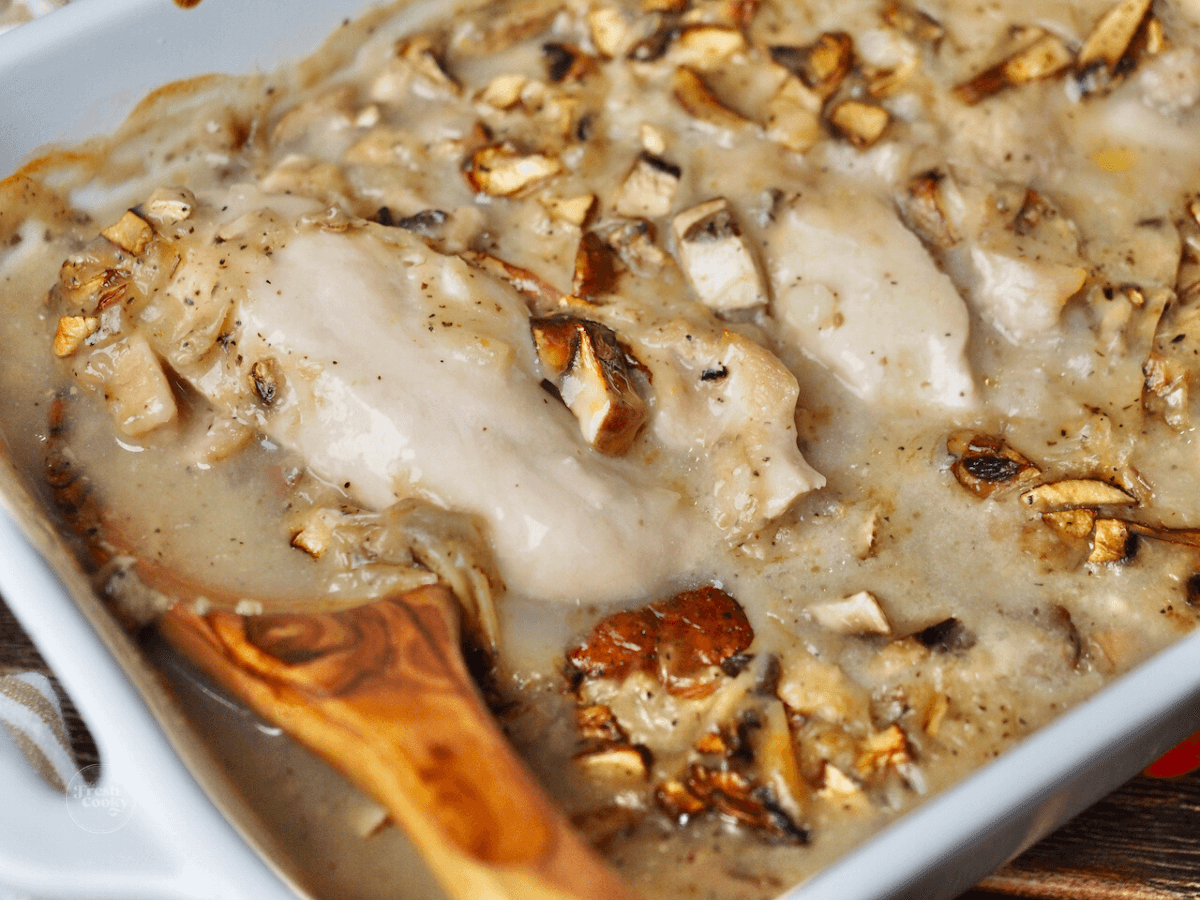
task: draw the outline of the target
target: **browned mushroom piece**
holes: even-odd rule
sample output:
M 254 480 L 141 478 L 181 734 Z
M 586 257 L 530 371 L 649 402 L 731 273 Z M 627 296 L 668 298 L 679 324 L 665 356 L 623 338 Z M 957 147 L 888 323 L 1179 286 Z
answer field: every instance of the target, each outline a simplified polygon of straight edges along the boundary
M 677 696 L 703 696 L 711 691 L 719 672 L 714 675 L 713 668 L 747 648 L 755 635 L 740 605 L 730 595 L 713 586 L 706 586 L 632 611 L 618 613 L 601 620 L 583 641 L 567 653 L 568 662 L 581 677 L 621 679 L 635 672 L 644 672 L 657 678 L 669 692 Z
M 475 151 L 465 169 L 466 179 L 474 190 L 493 196 L 513 196 L 527 189 L 545 182 L 563 171 L 563 164 L 557 157 L 539 152 L 524 153 L 509 144 L 492 144 Z
M 612 292 L 617 278 L 615 253 L 601 237 L 594 232 L 589 231 L 582 235 L 576 255 L 572 288 L 572 292 L 575 297 L 585 300 L 593 300 L 604 294 Z
M 1099 19 L 1083 43 L 1075 62 L 1076 79 L 1084 96 L 1103 89 L 1119 78 L 1119 70 L 1129 58 L 1139 31 L 1147 21 L 1152 0 L 1120 0 Z
M 675 70 L 673 85 L 673 94 L 685 111 L 695 118 L 723 128 L 736 129 L 750 124 L 749 120 L 723 103 L 711 88 L 698 73 L 689 68 L 681 67 Z
M 543 45 L 542 49 L 543 57 L 547 67 L 547 74 L 552 82 L 563 83 L 581 80 L 596 67 L 598 60 L 574 44 L 559 42 L 550 42 Z
M 945 35 L 945 29 L 938 21 L 927 13 L 913 6 L 894 0 L 889 0 L 883 12 L 884 22 L 904 34 L 937 48 Z
M 913 177 L 909 182 L 905 198 L 900 203 L 907 225 L 929 246 L 936 250 L 944 250 L 956 244 L 960 239 L 949 219 L 943 188 L 946 176 L 942 171 L 930 170 Z
M 1074 61 L 1073 55 L 1063 40 L 1053 34 L 1043 33 L 1030 43 L 1008 57 L 955 88 L 952 95 L 967 105 L 974 105 L 1006 88 L 1030 83 L 1051 77 L 1067 69 Z
M 1011 447 L 1001 438 L 989 435 L 977 434 L 968 437 L 964 434 L 951 435 L 947 443 L 948 452 L 960 458 L 952 465 L 951 470 L 961 485 L 981 498 L 988 498 L 999 489 L 1026 482 L 1040 474 L 1040 470 L 1027 458 Z
M 890 121 L 890 115 L 886 109 L 876 104 L 852 99 L 848 99 L 837 104 L 829 110 L 828 119 L 830 125 L 836 133 L 860 150 L 869 149 L 881 138 Z
M 566 314 L 531 319 L 531 329 L 538 354 L 562 400 L 576 417 L 585 438 L 596 450 L 607 455 L 621 455 L 628 450 L 646 418 L 646 405 L 633 380 L 627 353 L 613 331 L 600 323 Z
M 813 43 L 806 46 L 775 46 L 770 49 L 771 57 L 779 64 L 791 70 L 809 87 L 824 97 L 829 97 L 838 89 L 854 65 L 853 38 L 844 32 L 828 32 L 823 34 Z
M 780 842 L 804 844 L 810 837 L 807 829 L 799 825 L 772 799 L 771 792 L 752 777 L 735 769 L 711 767 L 695 762 L 681 778 L 664 782 L 656 789 L 655 798 L 663 812 L 681 821 L 712 811 Z

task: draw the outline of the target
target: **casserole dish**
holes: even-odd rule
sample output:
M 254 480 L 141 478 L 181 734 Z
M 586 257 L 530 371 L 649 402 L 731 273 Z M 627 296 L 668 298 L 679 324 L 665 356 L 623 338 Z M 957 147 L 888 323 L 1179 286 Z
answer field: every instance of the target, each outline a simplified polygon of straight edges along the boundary
M 793 896 L 817 897 L 952 896 L 1121 780 L 1194 728 L 1200 685 L 1187 673 L 1197 645 L 1192 636 L 1034 736 L 1000 760 L 940 796 L 800 888 Z M 239 70 L 274 64 L 335 24 L 342 11 L 328 4 L 309 11 L 312 19 L 262 3 L 238 7 L 211 0 L 186 13 L 157 2 L 117 6 L 86 1 L 19 33 L 4 44 L 5 120 L 23 123 L 5 142 L 0 167 L 7 170 L 45 140 L 73 137 L 113 124 L 126 106 L 154 84 L 213 69 Z M 14 579 L 0 586 L 99 734 L 102 752 L 112 758 L 126 747 L 150 748 L 157 768 L 167 768 L 165 749 L 142 730 L 123 736 L 121 720 L 134 718 L 129 710 L 111 712 L 89 697 L 88 685 L 99 689 L 101 661 L 86 654 L 84 633 L 44 615 L 72 608 L 47 585 Z M 189 733 L 131 650 L 91 600 L 91 623 L 132 671 L 127 674 L 151 700 L 151 707 L 174 735 Z M 9 492 L 11 511 L 52 560 L 86 610 L 86 590 L 38 520 L 35 504 L 15 491 Z M 131 884 L 104 887 L 87 871 L 75 888 L 63 881 L 38 881 L 51 866 L 18 868 L 19 856 L 31 848 L 15 846 L 11 858 L 16 886 L 30 890 L 97 892 L 133 889 Z M 254 834 L 252 813 L 237 808 L 243 801 L 197 758 L 190 759 L 198 775 L 255 842 L 273 857 L 269 829 Z M 197 877 L 187 873 L 176 882 L 136 887 L 170 895 L 199 886 Z M 250 873 L 214 896 L 229 896 L 266 873 L 247 862 Z M 230 41 L 226 24 L 235 15 L 247 44 Z M 211 815 L 211 809 L 193 798 L 186 821 Z M 139 59 L 138 67 L 110 65 L 115 45 L 123 47 L 121 59 Z M 230 853 L 246 855 L 241 845 L 227 835 L 220 840 Z M 57 79 L 58 73 L 70 70 L 82 73 L 78 84 Z M 11 545 L 14 559 L 22 558 L 26 547 L 14 535 Z M 107 682 L 100 695 L 127 691 L 119 682 Z M 273 35 L 267 52 L 256 43 L 258 34 Z M 66 647 L 68 635 L 82 642 L 56 653 L 56 641 Z M 82 123 L 66 134 L 61 126 L 65 120 Z M 136 766 L 127 777 L 139 779 L 147 770 Z M 5 834 L 19 835 L 16 824 Z

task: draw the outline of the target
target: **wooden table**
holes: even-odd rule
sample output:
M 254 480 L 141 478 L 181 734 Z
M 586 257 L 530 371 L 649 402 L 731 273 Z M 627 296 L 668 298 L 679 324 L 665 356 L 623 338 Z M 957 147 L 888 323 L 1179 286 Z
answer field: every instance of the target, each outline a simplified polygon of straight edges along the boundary
M 1176 779 L 1166 780 L 1139 776 L 997 872 L 959 900 L 997 900 L 1002 897 L 1060 898 L 1064 900 L 1171 900 L 1200 898 L 1200 770 Z M 9 611 L 0 602 L 0 669 L 34 669 L 50 672 Z M 97 750 L 75 708 L 64 694 L 64 711 L 80 767 L 99 762 Z

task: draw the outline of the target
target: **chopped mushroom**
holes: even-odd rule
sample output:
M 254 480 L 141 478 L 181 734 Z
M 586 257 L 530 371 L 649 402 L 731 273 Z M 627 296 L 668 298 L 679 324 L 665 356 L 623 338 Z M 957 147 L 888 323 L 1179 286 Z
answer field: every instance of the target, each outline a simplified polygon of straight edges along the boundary
M 64 316 L 59 319 L 55 336 L 53 342 L 53 353 L 60 358 L 72 355 L 99 327 L 99 318 L 92 316 Z
M 136 334 L 92 350 L 84 356 L 77 356 L 76 375 L 86 385 L 102 395 L 118 428 L 126 436 L 139 437 L 175 419 L 177 408 L 174 396 L 161 364 L 145 338 Z
M 1122 520 L 1111 518 L 1099 518 L 1095 520 L 1091 551 L 1087 560 L 1094 563 L 1103 562 L 1112 563 L 1123 562 L 1131 558 L 1135 552 L 1137 536 L 1131 530 L 1128 523 Z
M 581 735 L 585 740 L 604 746 L 627 743 L 628 737 L 609 706 L 602 704 L 592 704 L 575 709 L 575 720 Z
M 1073 54 L 1062 40 L 1053 34 L 1043 33 L 1029 44 L 1009 57 L 955 88 L 953 94 L 960 101 L 969 105 L 974 105 L 1008 87 L 1021 85 L 1048 78 L 1063 71 L 1073 63 Z
M 849 141 L 859 149 L 868 149 L 878 141 L 888 126 L 890 119 L 888 111 L 879 105 L 851 99 L 842 102 L 833 107 L 828 114 L 830 124 L 837 133 Z
M 772 791 L 745 773 L 728 769 L 717 769 L 695 763 L 689 767 L 683 779 L 665 782 L 656 790 L 656 798 L 663 810 L 681 821 L 704 812 L 713 811 L 746 827 L 763 831 L 779 840 L 803 844 L 810 840 L 808 830 L 794 821 L 780 806 Z
M 420 78 L 416 83 L 422 93 L 428 94 L 430 88 L 457 95 L 461 90 L 459 84 L 447 71 L 435 47 L 433 40 L 427 35 L 416 35 L 399 43 L 396 49 L 398 58 L 406 62 Z
M 564 167 L 559 158 L 542 153 L 522 153 L 509 144 L 493 144 L 480 149 L 473 154 L 466 170 L 467 180 L 474 189 L 493 196 L 512 196 L 528 188 L 542 183 L 562 172 Z
M 886 635 L 891 633 L 891 626 L 876 597 L 870 591 L 862 591 L 840 600 L 811 605 L 808 609 L 814 620 L 824 628 L 843 634 L 875 634 Z
M 546 196 L 539 198 L 543 205 L 555 219 L 577 226 L 582 226 L 589 218 L 596 206 L 596 198 L 594 194 L 583 194 L 575 196 L 563 198 L 551 196 Z
M 543 45 L 542 51 L 550 80 L 555 83 L 561 83 L 581 80 L 596 67 L 597 60 L 575 45 L 561 42 L 550 42 Z
M 577 252 L 572 287 L 572 294 L 580 299 L 592 300 L 601 295 L 611 292 L 616 282 L 615 253 L 596 233 L 589 231 L 582 236 Z
M 631 28 L 621 11 L 612 7 L 596 7 L 588 13 L 586 19 L 592 41 L 598 51 L 607 58 L 616 58 L 627 50 L 630 38 Z
M 821 35 L 813 44 L 806 46 L 775 46 L 770 48 L 770 53 L 775 62 L 789 69 L 802 79 L 805 84 L 824 98 L 831 96 L 840 86 L 854 65 L 854 50 L 851 36 L 843 32 L 828 32 Z
M 705 305 L 719 312 L 757 307 L 767 302 L 767 295 L 760 270 L 726 199 L 717 198 L 686 210 L 676 216 L 672 223 L 681 268 L 686 274 L 693 289 Z
M 637 610 L 611 615 L 597 624 L 583 641 L 567 653 L 568 662 L 581 677 L 622 679 L 634 672 L 644 672 L 654 676 L 675 696 L 705 696 L 710 693 L 720 672 L 716 667 L 725 660 L 746 649 L 753 640 L 754 633 L 741 607 L 732 597 L 715 587 L 708 586 L 696 590 L 686 591 L 666 601 L 659 601 Z
M 196 205 L 196 196 L 187 188 L 158 188 L 149 197 L 143 207 L 148 216 L 163 225 L 174 225 L 189 218 Z
M 336 510 L 321 508 L 315 508 L 303 517 L 300 529 L 294 533 L 290 542 L 292 547 L 302 550 L 314 558 L 319 560 L 333 543 L 335 529 L 339 522 L 345 518 L 344 514 Z
M 1026 505 L 1039 510 L 1046 510 L 1090 506 L 1122 506 L 1137 505 L 1137 499 L 1120 487 L 1095 479 L 1066 479 L 1061 481 L 1043 484 L 1024 493 L 1021 498 Z
M 899 726 L 893 724 L 887 728 L 868 737 L 864 743 L 860 754 L 855 764 L 858 775 L 864 776 L 911 762 L 911 756 L 906 736 Z
M 741 31 L 735 28 L 710 25 L 697 25 L 683 29 L 668 50 L 669 59 L 678 66 L 684 66 L 704 71 L 711 70 L 722 64 L 732 55 L 745 49 L 746 41 Z
M 906 222 L 922 239 L 925 243 L 937 250 L 944 250 L 959 242 L 959 237 L 951 223 L 947 211 L 946 199 L 941 186 L 946 177 L 942 172 L 932 170 L 917 175 L 909 182 L 905 201 L 902 206 Z
M 497 109 L 507 110 L 514 107 L 521 102 L 522 92 L 529 80 L 527 76 L 519 73 L 510 73 L 496 76 L 491 80 L 479 95 L 479 101 Z
M 154 231 L 151 225 L 140 216 L 131 210 L 125 213 L 117 222 L 101 231 L 101 235 L 115 245 L 135 256 L 141 255 L 145 250 L 154 236 Z
M 730 129 L 736 129 L 750 124 L 748 119 L 723 104 L 698 73 L 688 68 L 681 67 L 675 70 L 673 86 L 673 94 L 683 108 L 693 117 L 719 127 Z
M 681 177 L 681 171 L 679 167 L 658 156 L 642 152 L 622 184 L 614 203 L 614 208 L 619 215 L 635 218 L 664 216 L 670 211 Z
M 802 153 L 814 146 L 823 134 L 820 116 L 822 102 L 819 94 L 804 85 L 799 78 L 789 75 L 783 82 L 776 94 L 767 103 L 765 109 L 765 132 L 767 138 L 780 144 L 795 152 Z
M 1097 518 L 1095 510 L 1083 508 L 1066 510 L 1050 511 L 1041 514 L 1041 520 L 1058 533 L 1070 537 L 1082 539 L 1086 538 L 1091 534 Z
M 952 465 L 951 470 L 961 485 L 981 498 L 988 498 L 1000 488 L 1013 486 L 1027 481 L 1038 476 L 1041 472 L 1032 462 L 1007 444 L 1003 439 L 988 435 L 976 434 L 968 438 L 964 432 L 952 436 L 947 442 L 948 452 L 960 458 Z
M 627 355 L 613 332 L 601 324 L 567 315 L 531 319 L 531 328 L 540 359 L 557 381 L 556 386 L 564 402 L 577 418 L 583 435 L 595 449 L 608 455 L 621 455 L 628 450 L 646 418 L 646 405 L 634 385 L 626 359 Z
M 1120 0 L 1101 17 L 1085 40 L 1075 61 L 1078 82 L 1084 94 L 1092 93 L 1112 81 L 1122 61 L 1129 53 L 1135 37 L 1145 21 L 1151 6 L 1151 0 Z
M 575 758 L 575 762 L 592 778 L 615 784 L 628 784 L 646 781 L 650 775 L 646 749 L 640 747 L 623 746 L 606 748 L 580 753 Z
M 921 10 L 903 3 L 898 0 L 889 0 L 883 14 L 884 20 L 892 27 L 904 34 L 937 47 L 945 36 L 945 29 L 936 19 Z
M 847 810 L 863 812 L 870 809 L 870 802 L 862 788 L 836 766 L 826 760 L 822 768 L 822 785 L 816 795 L 822 799 L 840 806 Z

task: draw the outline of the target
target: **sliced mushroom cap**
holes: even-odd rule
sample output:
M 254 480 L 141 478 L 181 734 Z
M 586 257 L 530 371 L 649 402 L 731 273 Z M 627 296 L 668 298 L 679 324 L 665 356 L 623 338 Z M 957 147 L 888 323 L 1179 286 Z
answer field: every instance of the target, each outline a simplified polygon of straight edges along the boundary
M 624 351 L 614 332 L 601 324 L 567 315 L 531 319 L 531 329 L 539 357 L 551 375 L 557 379 L 556 387 L 564 402 L 575 415 L 585 439 L 598 451 L 607 455 L 621 455 L 628 450 L 646 417 L 646 405 L 633 383 Z
M 680 265 L 701 301 L 717 312 L 751 308 L 765 304 L 768 298 L 760 270 L 728 203 L 724 198 L 717 198 L 679 213 L 672 222 Z

